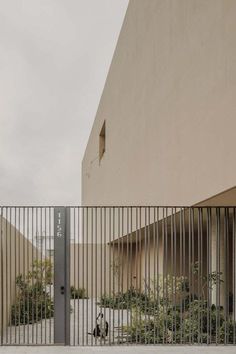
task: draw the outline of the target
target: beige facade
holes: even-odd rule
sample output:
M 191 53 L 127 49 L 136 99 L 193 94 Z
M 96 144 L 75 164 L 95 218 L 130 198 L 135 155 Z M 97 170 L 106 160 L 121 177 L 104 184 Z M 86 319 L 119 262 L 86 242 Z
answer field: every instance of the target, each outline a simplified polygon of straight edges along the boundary
M 71 253 L 70 258 L 71 262 L 70 271 L 70 284 L 78 288 L 84 288 L 86 292 L 86 296 L 90 298 L 100 298 L 105 294 L 112 294 L 125 291 L 132 287 L 144 289 L 144 280 L 143 276 L 145 272 L 145 250 L 142 247 L 137 253 L 136 244 L 129 241 L 120 239 L 120 240 L 108 245 L 102 244 L 87 244 L 89 243 L 71 245 Z M 162 268 L 161 256 L 162 254 L 160 247 L 158 253 L 153 250 L 153 238 L 146 253 L 146 257 L 149 257 L 151 265 L 159 259 L 159 272 Z M 153 267 L 150 267 L 150 278 L 154 277 Z M 147 266 L 146 271 L 149 272 L 149 268 Z M 161 239 L 160 244 L 161 247 Z
M 107 205 L 141 206 L 156 205 L 169 205 L 236 206 L 236 167 L 235 160 L 236 142 L 235 138 L 236 124 L 236 47 L 234 43 L 236 32 L 236 2 L 232 0 L 131 0 L 124 21 L 85 153 L 82 166 L 82 205 Z M 134 252 L 128 262 L 135 279 L 145 279 L 147 250 L 143 246 L 138 254 Z M 226 285 L 221 287 L 219 301 L 223 305 L 225 301 L 224 286 L 232 290 L 232 275 L 227 282 L 224 269 L 226 247 L 223 237 L 223 226 L 220 226 L 220 258 L 222 276 Z M 212 218 L 211 241 L 209 252 L 211 256 L 208 266 L 212 271 L 216 271 L 217 245 L 216 221 Z M 149 257 L 152 272 L 156 251 L 159 264 L 159 273 L 163 272 L 164 257 L 160 238 L 158 250 L 151 246 Z M 232 270 L 233 245 L 231 228 L 229 239 L 229 261 Z M 176 274 L 180 274 L 181 254 L 177 250 L 177 263 Z M 186 269 L 192 266 L 189 260 L 188 242 L 186 240 Z M 207 271 L 207 256 L 204 252 L 202 268 L 205 275 Z M 212 288 L 212 302 L 216 303 L 216 289 Z M 205 253 L 207 246 L 205 237 L 202 246 Z M 198 249 L 199 242 L 196 238 L 193 242 Z M 170 247 L 166 255 L 171 260 Z M 171 271 L 169 262 L 166 267 Z M 186 231 L 190 226 L 186 222 Z M 150 243 L 154 242 L 152 234 Z M 177 234 L 177 245 L 180 238 Z
M 235 186 L 236 174 L 235 156 L 236 144 L 235 136 L 236 122 L 235 118 L 236 110 L 235 100 L 236 70 L 235 62 L 236 50 L 234 43 L 236 28 L 236 2 L 232 0 L 131 0 L 128 8 L 94 123 L 83 160 L 82 177 L 82 205 L 193 205 Z M 106 124 L 105 141 L 105 152 L 100 160 L 99 156 L 99 138 L 105 120 Z M 235 205 L 236 198 L 228 195 L 229 199 L 221 201 L 224 205 L 229 201 Z
M 112 289 L 112 283 L 110 279 L 110 275 L 112 274 L 112 265 L 113 253 L 109 246 L 105 244 L 96 244 L 86 243 L 80 244 L 76 243 L 71 245 L 70 252 L 70 284 L 78 288 L 84 288 L 87 296 L 92 297 L 98 297 Z

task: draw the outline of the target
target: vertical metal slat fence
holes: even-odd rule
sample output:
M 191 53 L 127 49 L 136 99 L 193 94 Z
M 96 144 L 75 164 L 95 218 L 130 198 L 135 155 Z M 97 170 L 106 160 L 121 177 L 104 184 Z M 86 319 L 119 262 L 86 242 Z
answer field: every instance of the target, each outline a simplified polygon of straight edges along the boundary
M 55 217 L 56 207 L 4 207 L 0 209 L 0 345 L 54 345 L 60 338 L 54 341 L 55 331 L 61 330 L 69 340 L 60 339 L 62 343 L 78 346 L 128 345 L 137 344 L 154 345 L 173 344 L 208 344 L 235 345 L 236 339 L 236 242 L 235 237 L 236 207 L 214 207 L 142 206 L 126 207 L 122 206 L 106 207 L 61 207 L 65 212 L 65 227 L 63 231 L 69 246 L 64 243 L 58 248 L 59 243 L 55 228 Z M 63 251 L 66 284 L 55 284 L 54 280 L 59 279 L 55 273 L 59 271 L 56 264 L 60 263 L 58 250 Z M 65 323 L 55 323 L 57 316 L 55 305 L 60 296 L 65 300 L 65 307 L 60 310 L 65 312 Z

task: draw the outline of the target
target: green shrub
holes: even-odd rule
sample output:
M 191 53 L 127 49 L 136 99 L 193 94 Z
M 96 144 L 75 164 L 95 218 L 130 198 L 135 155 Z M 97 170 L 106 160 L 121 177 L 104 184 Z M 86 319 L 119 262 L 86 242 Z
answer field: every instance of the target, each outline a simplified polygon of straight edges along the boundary
M 198 300 L 193 300 L 190 305 L 187 311 L 181 311 L 180 307 L 174 306 L 167 306 L 159 305 L 154 316 L 149 315 L 139 308 L 132 308 L 132 325 L 123 327 L 123 330 L 127 335 L 130 341 L 133 342 L 154 344 L 159 343 L 172 343 L 176 344 L 183 343 L 229 343 L 233 343 L 234 333 L 236 333 L 236 323 L 231 319 L 225 320 L 222 307 L 217 309 L 214 305 L 208 308 L 206 301 Z
M 14 325 L 27 324 L 31 324 L 40 320 L 49 318 L 53 317 L 54 311 L 54 306 L 50 294 L 47 290 L 47 286 L 52 284 L 52 266 L 51 261 L 45 260 L 43 261 L 34 261 L 32 265 L 32 270 L 30 271 L 24 276 L 21 273 L 16 279 L 16 290 L 17 290 L 15 303 L 11 309 L 11 323 Z
M 142 292 L 136 291 L 133 287 L 124 293 L 120 292 L 111 296 L 104 294 L 101 297 L 99 303 L 100 306 L 115 309 L 129 309 L 133 306 L 136 305 L 140 307 L 145 306 L 145 300 L 148 301 L 148 297 Z
M 229 343 L 233 344 L 235 339 L 234 337 L 236 333 L 236 322 L 231 319 L 228 319 L 230 320 L 224 322 L 221 326 L 219 332 L 219 342 L 222 343 Z
M 71 299 L 88 299 L 88 296 L 86 294 L 86 290 L 83 288 L 79 288 L 77 289 L 73 286 L 71 286 Z
M 123 333 L 127 335 L 127 340 L 131 342 L 146 343 L 152 344 L 159 343 L 173 343 L 177 344 L 182 343 L 233 343 L 234 335 L 236 332 L 236 322 L 231 319 L 224 316 L 224 310 L 222 306 L 217 307 L 208 303 L 206 299 L 207 289 L 212 289 L 213 286 L 222 283 L 221 277 L 222 273 L 213 272 L 207 276 L 200 277 L 199 270 L 198 261 L 192 267 L 192 274 L 198 279 L 200 278 L 202 286 L 200 294 L 191 293 L 188 277 L 177 277 L 169 275 L 164 276 L 159 276 L 158 280 L 152 281 L 148 284 L 144 281 L 144 290 L 140 292 L 132 288 L 124 293 L 118 293 L 111 296 L 103 295 L 100 300 L 100 305 L 106 307 L 132 310 L 131 313 L 132 320 L 129 326 L 123 326 Z

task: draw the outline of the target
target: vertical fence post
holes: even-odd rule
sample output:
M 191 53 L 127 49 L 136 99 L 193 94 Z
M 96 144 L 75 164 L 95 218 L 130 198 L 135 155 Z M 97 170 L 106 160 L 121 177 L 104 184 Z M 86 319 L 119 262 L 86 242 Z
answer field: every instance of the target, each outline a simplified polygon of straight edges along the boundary
M 64 207 L 56 207 L 54 210 L 54 245 L 55 249 L 54 266 L 54 344 L 69 345 L 70 343 L 70 279 L 69 281 L 70 267 L 70 220 L 69 209 Z
M 71 312 L 70 303 L 71 294 L 70 287 L 70 223 L 71 225 L 70 218 L 70 207 L 66 207 L 66 228 L 65 249 L 65 265 L 66 263 L 65 272 L 65 345 L 70 345 L 70 310 Z
M 3 263 L 3 241 L 2 222 L 2 206 L 0 209 L 0 254 L 1 260 L 0 264 L 1 270 L 0 277 L 1 287 L 0 294 L 1 299 L 0 316 L 0 333 L 1 338 L 0 343 L 1 347 L 3 344 L 3 335 L 4 319 L 3 315 L 4 307 L 3 300 L 4 302 L 3 284 L 4 280 Z

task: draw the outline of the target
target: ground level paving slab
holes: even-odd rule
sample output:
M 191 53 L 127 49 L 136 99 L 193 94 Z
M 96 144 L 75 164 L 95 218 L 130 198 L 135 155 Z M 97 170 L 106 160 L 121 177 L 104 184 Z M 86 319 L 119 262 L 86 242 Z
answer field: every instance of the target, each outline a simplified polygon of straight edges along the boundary
M 236 354 L 236 347 L 232 346 L 169 346 L 126 346 L 86 347 L 79 347 L 49 346 L 31 346 L 27 347 L 23 346 L 13 347 L 0 347 L 0 354 L 42 354 L 46 353 L 51 354 L 62 354 L 69 353 L 73 354 L 78 353 L 78 354 L 99 353 L 99 354 L 106 353 L 119 354 L 117 353 L 138 354 L 152 353 L 163 354 L 195 354 L 199 353 L 204 354 L 213 354 L 217 353 L 226 354 Z

